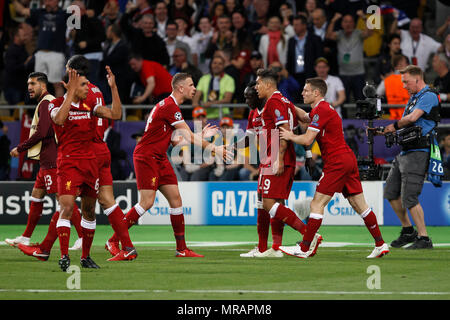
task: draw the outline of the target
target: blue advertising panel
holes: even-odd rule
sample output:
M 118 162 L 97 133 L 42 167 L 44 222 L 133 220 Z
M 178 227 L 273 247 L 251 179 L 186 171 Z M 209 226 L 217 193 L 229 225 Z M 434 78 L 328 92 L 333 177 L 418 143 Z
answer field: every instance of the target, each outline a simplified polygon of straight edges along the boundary
M 426 225 L 431 226 L 450 226 L 450 182 L 444 182 L 441 188 L 434 187 L 432 183 L 426 182 L 423 188 L 422 193 L 419 198 L 420 203 L 424 211 L 425 221 Z M 395 213 L 392 209 L 388 201 L 384 199 L 384 225 L 401 225 Z

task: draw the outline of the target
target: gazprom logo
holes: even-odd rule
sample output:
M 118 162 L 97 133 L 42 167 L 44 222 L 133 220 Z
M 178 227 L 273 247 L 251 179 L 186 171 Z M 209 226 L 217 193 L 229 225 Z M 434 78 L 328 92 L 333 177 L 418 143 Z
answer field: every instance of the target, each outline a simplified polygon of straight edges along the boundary
M 339 195 L 335 194 L 328 204 L 327 207 L 329 214 L 333 216 L 352 216 L 357 214 L 355 210 L 346 202 L 344 202 L 341 200 Z
M 157 216 L 170 215 L 169 210 L 169 206 L 162 203 L 161 204 L 159 199 L 160 195 L 158 192 L 155 197 L 154 203 L 152 207 L 148 210 L 147 210 L 149 214 L 153 216 Z M 191 215 L 192 213 L 192 207 L 183 207 L 183 214 L 186 215 Z

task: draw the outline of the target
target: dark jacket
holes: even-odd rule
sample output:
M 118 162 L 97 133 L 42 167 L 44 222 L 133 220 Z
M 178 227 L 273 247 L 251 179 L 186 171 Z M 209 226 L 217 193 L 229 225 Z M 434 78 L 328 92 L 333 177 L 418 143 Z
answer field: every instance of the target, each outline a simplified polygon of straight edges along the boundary
M 102 52 L 102 43 L 106 37 L 104 28 L 100 20 L 96 18 L 90 18 L 86 16 L 88 15 L 83 15 L 81 19 L 81 29 L 75 29 L 74 50 L 76 54 L 84 54 L 94 52 Z M 83 41 L 87 41 L 87 47 L 83 49 L 79 48 L 79 43 Z
M 306 38 L 304 52 L 305 52 L 304 63 L 304 70 L 306 78 L 313 77 L 316 75 L 314 68 L 314 64 L 316 59 L 323 56 L 323 46 L 321 38 L 311 32 L 308 32 Z M 297 58 L 295 51 L 296 41 L 294 36 L 288 40 L 288 46 L 286 68 L 291 75 L 296 74 L 295 70 Z

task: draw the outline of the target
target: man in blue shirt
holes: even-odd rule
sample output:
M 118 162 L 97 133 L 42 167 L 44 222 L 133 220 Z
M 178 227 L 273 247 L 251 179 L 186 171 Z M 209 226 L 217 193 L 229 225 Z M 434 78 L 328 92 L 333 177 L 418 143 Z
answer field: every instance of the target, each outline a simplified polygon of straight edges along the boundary
M 414 243 L 406 249 L 432 249 L 432 242 L 427 233 L 424 217 L 424 212 L 418 198 L 421 192 L 426 174 L 427 174 L 430 155 L 430 148 L 426 143 L 426 137 L 407 146 L 403 145 L 402 151 L 395 159 L 386 181 L 384 196 L 390 203 L 394 211 L 398 217 L 403 227 L 399 238 L 390 243 L 392 247 L 402 247 L 410 242 Z M 411 126 L 419 126 L 422 131 L 422 137 L 432 133 L 437 124 L 437 120 L 433 118 L 434 108 L 439 106 L 438 96 L 425 84 L 422 71 L 419 67 L 411 65 L 401 71 L 403 84 L 408 91 L 411 97 L 400 120 L 386 127 L 383 134 L 388 133 Z M 408 209 L 418 230 L 414 229 L 408 216 Z

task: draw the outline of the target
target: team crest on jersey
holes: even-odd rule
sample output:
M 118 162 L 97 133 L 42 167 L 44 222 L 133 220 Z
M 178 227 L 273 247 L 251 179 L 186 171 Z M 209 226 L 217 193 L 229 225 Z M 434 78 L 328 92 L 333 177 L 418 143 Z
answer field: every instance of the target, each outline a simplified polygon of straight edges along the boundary
M 174 114 L 174 118 L 177 120 L 181 120 L 182 119 L 182 115 L 181 112 L 177 112 Z
M 317 114 L 316 113 L 313 117 L 312 122 L 311 120 L 311 124 L 315 125 L 316 126 L 320 126 L 318 125 L 319 115 Z
M 284 120 L 284 117 L 283 117 L 278 109 L 275 109 L 276 120 L 278 121 L 283 120 Z
M 48 110 L 51 111 L 51 110 L 54 106 L 53 102 L 52 104 L 51 102 L 48 107 Z
M 164 106 L 165 103 L 164 100 L 160 101 L 159 104 L 160 106 Z

